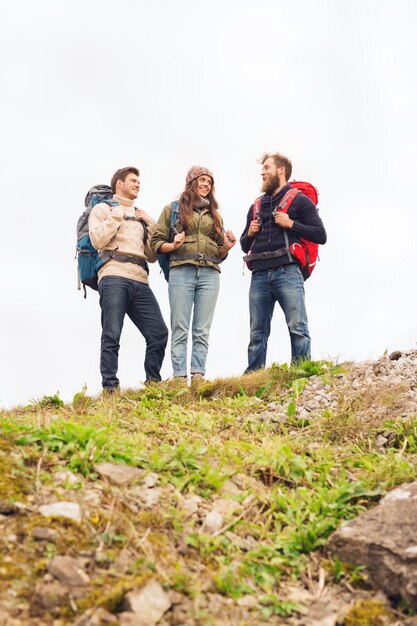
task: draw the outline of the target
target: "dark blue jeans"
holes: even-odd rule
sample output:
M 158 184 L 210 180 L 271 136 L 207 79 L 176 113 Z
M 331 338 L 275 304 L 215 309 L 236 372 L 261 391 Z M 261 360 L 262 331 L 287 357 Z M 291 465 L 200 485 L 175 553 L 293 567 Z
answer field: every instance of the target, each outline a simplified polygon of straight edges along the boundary
M 119 385 L 119 380 L 117 376 L 120 340 L 125 314 L 129 317 L 144 337 L 146 342 L 146 348 L 144 365 L 146 381 L 155 380 L 161 380 L 160 371 L 164 357 L 168 334 L 168 330 L 163 319 L 158 303 L 149 285 L 133 280 L 116 276 L 107 276 L 100 280 L 99 285 L 102 330 L 101 345 L 100 367 L 103 388 L 113 388 Z
M 291 340 L 291 356 L 293 362 L 302 359 L 309 360 L 311 344 L 305 307 L 304 282 L 300 269 L 297 264 L 289 264 L 276 269 L 256 272 L 252 275 L 249 295 L 250 317 L 250 342 L 248 348 L 248 366 L 245 373 L 265 367 L 266 360 L 267 346 L 275 303 L 278 302 L 284 313 Z

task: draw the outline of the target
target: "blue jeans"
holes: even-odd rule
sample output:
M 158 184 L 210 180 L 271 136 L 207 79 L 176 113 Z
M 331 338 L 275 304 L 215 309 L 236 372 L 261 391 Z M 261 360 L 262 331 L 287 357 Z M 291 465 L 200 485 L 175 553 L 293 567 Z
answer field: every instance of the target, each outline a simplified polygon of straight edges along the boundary
M 248 348 L 248 366 L 245 373 L 265 367 L 267 348 L 275 302 L 278 302 L 284 313 L 290 336 L 292 362 L 302 359 L 310 360 L 311 343 L 305 306 L 304 281 L 300 270 L 297 264 L 288 264 L 276 269 L 256 272 L 252 274 L 249 296 L 250 320 L 250 342 Z
M 208 348 L 209 334 L 212 322 L 219 289 L 219 272 L 211 267 L 200 267 L 189 264 L 170 268 L 169 281 L 169 299 L 171 311 L 171 328 L 172 332 L 171 345 L 171 356 L 174 376 L 187 376 L 187 343 L 192 310 L 193 308 L 192 335 L 191 374 L 200 373 L 204 375 Z
M 101 345 L 100 367 L 103 388 L 113 388 L 119 385 L 119 380 L 117 376 L 120 340 L 125 314 L 129 317 L 144 337 L 146 342 L 145 360 L 144 364 L 146 381 L 155 380 L 161 380 L 160 372 L 167 342 L 168 332 L 157 301 L 148 284 L 117 276 L 106 276 L 100 280 L 99 285 L 102 330 Z

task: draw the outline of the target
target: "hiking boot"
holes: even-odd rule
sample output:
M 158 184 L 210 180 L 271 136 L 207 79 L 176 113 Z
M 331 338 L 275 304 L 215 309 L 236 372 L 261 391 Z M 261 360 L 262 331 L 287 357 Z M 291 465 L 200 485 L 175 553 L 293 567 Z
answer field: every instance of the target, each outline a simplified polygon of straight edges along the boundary
M 204 381 L 204 376 L 202 373 L 196 372 L 197 373 L 192 373 L 191 378 L 191 384 L 201 381 Z
M 105 397 L 110 396 L 121 393 L 120 392 L 120 388 L 119 386 L 115 386 L 113 387 L 103 387 L 102 395 Z

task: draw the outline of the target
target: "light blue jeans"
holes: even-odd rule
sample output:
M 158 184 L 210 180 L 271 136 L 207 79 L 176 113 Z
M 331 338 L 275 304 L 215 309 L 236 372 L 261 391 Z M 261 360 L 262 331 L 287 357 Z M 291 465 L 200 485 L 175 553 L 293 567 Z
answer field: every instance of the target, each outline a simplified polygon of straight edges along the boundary
M 252 274 L 249 296 L 250 320 L 250 342 L 248 348 L 248 366 L 245 373 L 257 370 L 265 367 L 267 348 L 275 302 L 278 302 L 284 313 L 291 341 L 291 358 L 293 363 L 300 359 L 310 360 L 310 354 L 311 344 L 305 305 L 304 282 L 301 272 L 297 264 L 289 264 L 273 270 L 258 271 Z
M 187 376 L 187 344 L 192 311 L 193 309 L 192 331 L 191 374 L 200 373 L 204 375 L 207 356 L 209 335 L 219 290 L 219 272 L 211 267 L 198 267 L 190 264 L 170 268 L 169 277 L 169 298 L 171 313 L 171 357 L 174 376 Z

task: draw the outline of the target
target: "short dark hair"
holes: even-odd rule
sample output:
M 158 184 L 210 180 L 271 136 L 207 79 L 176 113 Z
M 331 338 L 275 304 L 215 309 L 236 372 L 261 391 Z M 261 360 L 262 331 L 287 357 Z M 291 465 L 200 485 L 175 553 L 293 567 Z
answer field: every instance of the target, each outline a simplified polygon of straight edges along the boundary
M 126 167 L 120 169 L 115 172 L 111 180 L 111 188 L 114 194 L 115 193 L 117 180 L 124 182 L 128 174 L 133 174 L 139 177 L 140 173 L 139 169 L 135 167 L 130 166 Z
M 269 158 L 273 158 L 275 163 L 276 167 L 284 167 L 285 171 L 285 178 L 287 182 L 290 178 L 292 173 L 292 163 L 287 157 L 277 152 L 275 153 L 264 153 L 259 162 L 263 165 L 265 161 Z

